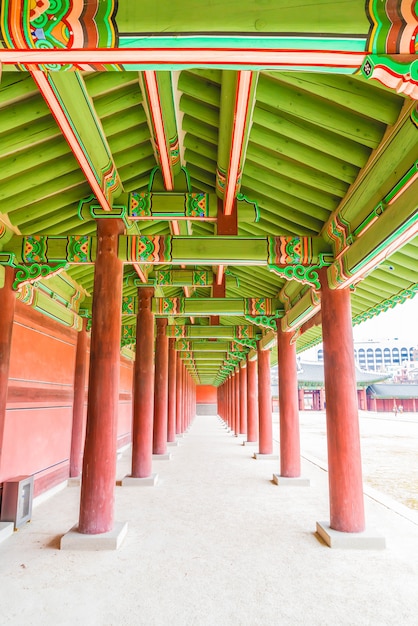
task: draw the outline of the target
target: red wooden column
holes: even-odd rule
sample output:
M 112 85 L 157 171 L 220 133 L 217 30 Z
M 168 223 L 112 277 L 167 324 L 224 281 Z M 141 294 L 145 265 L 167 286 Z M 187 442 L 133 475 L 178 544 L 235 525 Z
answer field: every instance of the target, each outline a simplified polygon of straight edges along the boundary
M 83 451 L 84 429 L 84 417 L 85 389 L 87 361 L 87 345 L 88 341 L 87 326 L 87 319 L 84 318 L 82 329 L 78 334 L 77 339 L 74 380 L 73 414 L 70 459 L 70 477 L 77 477 L 81 476 Z
M 176 434 L 180 435 L 183 433 L 182 426 L 181 412 L 182 410 L 182 364 L 179 353 L 175 353 L 177 354 L 176 359 Z
M 298 392 L 298 397 L 299 411 L 301 411 L 305 409 L 304 402 L 304 397 L 305 393 L 304 389 L 299 389 Z
M 236 401 L 235 394 L 235 373 L 231 372 L 230 385 L 230 391 L 231 413 L 231 431 L 234 432 L 235 428 L 235 399 Z
M 0 290 L 0 468 L 3 446 L 3 442 L 5 422 L 10 360 L 12 333 L 15 308 L 16 296 L 12 286 L 15 278 L 15 272 L 11 267 L 5 266 L 4 286 Z
M 258 395 L 259 417 L 259 454 L 272 454 L 273 448 L 272 423 L 271 389 L 270 380 L 270 350 L 261 350 L 260 341 L 257 342 L 258 370 Z
M 242 361 L 240 364 L 239 375 L 239 382 L 240 404 L 240 426 L 239 430 L 240 434 L 247 434 L 247 370 L 246 361 Z
M 330 502 L 330 527 L 335 530 L 345 532 L 362 532 L 365 527 L 362 475 L 356 383 L 350 295 L 349 288 L 331 290 L 328 285 L 326 271 L 321 270 L 320 274 L 322 293 L 321 303 L 324 358 L 324 371 L 326 395 L 326 408 Z
M 154 403 L 154 318 L 151 308 L 152 298 L 154 294 L 154 289 L 149 287 L 140 287 L 138 291 L 138 308 L 136 332 L 136 357 L 134 371 L 133 433 L 132 442 L 132 478 L 147 478 L 151 476 L 152 472 L 153 419 Z
M 223 419 L 223 387 L 221 384 L 217 389 L 217 413 L 220 418 Z
M 186 381 L 187 371 L 185 366 L 182 362 L 182 382 L 181 405 L 181 415 L 182 431 L 184 434 L 187 429 L 186 410 Z
M 169 341 L 168 364 L 168 423 L 167 442 L 175 442 L 176 428 L 176 390 L 177 386 L 176 382 L 177 366 L 176 360 L 177 354 L 175 347 L 175 339 L 171 338 Z
M 122 286 L 123 264 L 118 258 L 118 237 L 124 230 L 123 222 L 115 219 L 103 219 L 97 221 L 97 255 L 95 266 L 92 319 L 86 437 L 83 464 L 80 507 L 79 532 L 86 534 L 101 534 L 113 529 L 114 491 L 116 472 L 116 454 L 117 416 L 119 393 Z
M 231 427 L 230 426 L 230 408 L 229 387 L 229 376 L 225 381 L 225 420 L 227 428 Z
M 292 340 L 293 334 L 282 331 L 279 320 L 277 332 L 278 368 L 279 407 L 280 417 L 280 476 L 285 477 L 300 477 L 300 440 L 299 425 L 296 345 Z
M 256 442 L 258 437 L 258 407 L 257 384 L 257 360 L 247 360 L 247 442 Z
M 240 371 L 238 366 L 235 371 L 234 378 L 234 382 L 235 404 L 235 415 L 234 428 L 235 436 L 238 436 L 240 431 Z
M 157 318 L 156 323 L 157 328 L 155 354 L 155 378 L 154 401 L 154 419 L 153 454 L 166 454 L 167 446 L 168 397 L 168 338 L 166 334 L 167 318 Z

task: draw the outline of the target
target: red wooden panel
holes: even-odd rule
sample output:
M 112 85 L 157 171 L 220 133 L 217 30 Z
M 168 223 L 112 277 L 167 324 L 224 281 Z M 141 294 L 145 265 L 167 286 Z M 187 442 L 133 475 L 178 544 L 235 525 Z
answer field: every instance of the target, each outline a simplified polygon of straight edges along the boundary
M 199 385 L 196 389 L 196 402 L 203 404 L 213 404 L 217 402 L 217 388 L 213 386 L 209 385 Z
M 2 455 L 0 471 L 0 482 L 17 475 L 26 474 L 31 475 L 69 459 L 70 447 L 72 412 L 72 406 L 67 407 L 45 408 L 26 410 L 7 410 L 6 415 L 4 437 L 4 447 Z

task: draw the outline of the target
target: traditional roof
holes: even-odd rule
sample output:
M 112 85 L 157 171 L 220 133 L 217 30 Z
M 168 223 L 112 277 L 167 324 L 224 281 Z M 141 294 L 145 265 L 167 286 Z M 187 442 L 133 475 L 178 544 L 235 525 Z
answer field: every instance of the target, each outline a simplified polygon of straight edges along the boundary
M 261 336 L 265 346 L 271 344 L 276 319 L 284 330 L 294 333 L 299 352 L 321 340 L 319 268 L 325 268 L 332 287 L 352 286 L 353 323 L 358 323 L 417 294 L 417 191 L 418 133 L 415 17 L 398 9 L 402 2 L 390 0 L 385 10 L 377 0 L 334 4 L 330 12 L 328 0 L 306 1 L 302 12 L 298 1 L 272 7 L 248 0 L 224 2 L 221 12 L 217 4 L 177 0 L 133 3 L 123 0 L 88 1 L 89 11 L 73 11 L 64 3 L 38 5 L 10 0 L 3 7 L 0 63 L 4 64 L 0 87 L 0 263 L 16 266 L 16 296 L 66 324 L 80 329 L 82 316 L 90 317 L 94 277 L 96 219 L 111 216 L 125 220 L 127 234 L 119 240 L 119 255 L 125 266 L 121 335 L 123 345 L 134 348 L 137 290 L 144 284 L 155 286 L 154 313 L 169 316 L 170 331 L 193 378 L 203 384 L 219 384 Z M 226 351 L 205 349 L 201 341 L 222 341 L 210 324 L 230 328 Z
M 393 398 L 400 399 L 409 399 L 414 398 L 418 399 L 418 384 L 372 384 L 369 390 L 372 397 L 389 399 Z
M 298 382 L 300 387 L 311 387 L 316 385 L 324 387 L 324 367 L 323 363 L 301 362 L 298 371 Z M 375 382 L 381 381 L 386 379 L 391 375 L 387 374 L 382 374 L 371 371 L 364 371 L 356 367 L 356 379 L 358 387 L 364 387 L 370 385 Z

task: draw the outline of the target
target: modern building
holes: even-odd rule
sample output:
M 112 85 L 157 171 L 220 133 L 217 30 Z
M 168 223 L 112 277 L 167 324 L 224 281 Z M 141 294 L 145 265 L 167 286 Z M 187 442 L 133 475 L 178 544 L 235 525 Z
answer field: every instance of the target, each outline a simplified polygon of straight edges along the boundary
M 356 341 L 354 344 L 354 353 L 356 362 L 362 370 L 375 371 L 392 371 L 397 368 L 406 363 L 415 361 L 416 347 L 412 344 L 407 343 L 396 339 L 389 339 L 385 340 L 380 340 Z M 323 362 L 323 351 L 322 347 L 317 347 L 316 352 L 318 361 Z

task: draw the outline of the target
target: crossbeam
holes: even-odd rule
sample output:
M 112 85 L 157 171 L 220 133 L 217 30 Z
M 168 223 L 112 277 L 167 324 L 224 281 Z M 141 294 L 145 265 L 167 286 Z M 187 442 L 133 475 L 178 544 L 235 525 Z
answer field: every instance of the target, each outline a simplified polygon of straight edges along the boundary
M 208 236 L 202 237 L 126 235 L 120 235 L 118 257 L 125 264 L 144 263 L 154 265 L 158 264 L 211 265 L 229 264 L 236 265 L 267 265 L 288 266 L 296 264 L 306 266 L 321 263 L 323 255 L 330 255 L 331 246 L 320 237 L 278 236 L 268 237 Z M 95 262 L 97 250 L 97 240 L 95 236 L 82 235 L 60 236 L 38 235 L 34 236 L 15 236 L 8 244 L 6 253 L 13 254 L 18 264 L 26 265 L 64 262 L 69 265 L 91 264 Z

